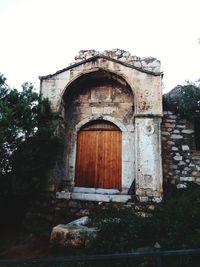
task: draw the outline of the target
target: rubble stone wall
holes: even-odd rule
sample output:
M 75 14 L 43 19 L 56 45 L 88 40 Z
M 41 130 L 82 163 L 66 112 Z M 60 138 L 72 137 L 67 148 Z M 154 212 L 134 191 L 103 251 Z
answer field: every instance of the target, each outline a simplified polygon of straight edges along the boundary
M 130 52 L 124 50 L 118 49 L 113 49 L 111 50 L 106 50 L 100 53 L 99 51 L 93 50 L 81 50 L 77 56 L 75 56 L 75 62 L 71 63 L 72 64 L 85 60 L 93 56 L 99 55 L 99 54 L 118 60 L 122 61 L 141 69 L 148 70 L 146 71 L 160 72 L 160 61 L 153 57 L 140 57 L 133 55 L 130 54 Z
M 169 184 L 175 184 L 177 188 L 182 188 L 186 186 L 185 183 L 188 182 L 193 182 L 200 183 L 200 151 L 197 151 L 195 147 L 194 128 L 194 124 L 176 114 L 174 114 L 170 111 L 164 111 L 161 130 L 162 134 L 162 153 L 163 173 L 164 181 Z

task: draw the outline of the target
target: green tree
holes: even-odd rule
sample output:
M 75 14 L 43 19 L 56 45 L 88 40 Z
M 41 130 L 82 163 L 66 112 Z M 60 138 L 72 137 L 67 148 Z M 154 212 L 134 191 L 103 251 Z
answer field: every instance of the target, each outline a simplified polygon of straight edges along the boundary
M 1 73 L 0 78 L 0 178 L 1 188 L 0 195 L 15 194 L 28 194 L 36 192 L 44 185 L 47 172 L 53 167 L 59 154 L 61 147 L 61 140 L 55 133 L 61 120 L 58 114 L 51 112 L 49 104 L 47 99 L 43 99 L 35 92 L 32 84 L 27 82 L 22 85 L 22 90 L 10 89 L 6 83 L 6 79 Z
M 6 84 L 6 80 L 2 74 L 0 77 L 0 135 L 0 174 L 4 175 L 12 171 L 12 161 L 13 155 L 21 143 L 26 141 L 30 136 L 33 136 L 36 130 L 38 113 L 37 107 L 39 102 L 39 98 L 38 94 L 33 91 L 33 87 L 30 83 L 25 83 L 22 87 L 22 91 L 20 92 L 15 89 L 11 90 Z
M 200 112 L 200 88 L 197 84 L 189 82 L 188 81 L 186 85 L 179 85 L 175 87 L 175 88 L 165 95 L 163 97 L 164 106 L 166 109 L 174 111 L 182 115 L 183 116 L 190 117 L 192 118 L 195 114 L 195 116 L 199 116 Z

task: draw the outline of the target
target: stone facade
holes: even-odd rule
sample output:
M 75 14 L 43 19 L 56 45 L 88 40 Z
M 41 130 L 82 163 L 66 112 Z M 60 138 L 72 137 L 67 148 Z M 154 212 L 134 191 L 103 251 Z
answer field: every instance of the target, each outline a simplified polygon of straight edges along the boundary
M 134 166 L 134 127 L 132 121 L 133 121 L 134 107 L 134 99 L 133 94 L 130 88 L 120 84 L 116 80 L 115 82 L 108 80 L 107 81 L 105 76 L 103 79 L 93 84 L 89 85 L 87 80 L 81 85 L 81 91 L 73 90 L 74 91 L 72 95 L 67 94 L 64 98 L 65 103 L 64 116 L 65 120 L 67 123 L 66 140 L 68 140 L 65 146 L 65 156 L 66 160 L 64 169 L 66 170 L 66 181 L 68 186 L 73 187 L 74 184 L 76 153 L 76 146 L 77 134 L 83 125 L 91 121 L 98 119 L 109 121 L 118 126 L 122 133 L 122 188 L 123 192 L 127 193 L 135 173 Z
M 184 119 L 170 111 L 164 111 L 164 114 L 162 122 L 162 151 L 163 173 L 164 181 L 168 184 L 174 184 L 178 188 L 182 188 L 186 186 L 186 182 L 193 182 L 200 183 L 200 151 L 196 150 L 194 134 L 194 123 L 188 120 Z
M 59 181 L 50 187 L 52 191 L 57 191 L 57 198 L 62 199 L 77 199 L 84 200 L 125 202 L 131 199 L 133 195 L 136 195 L 140 201 L 144 202 L 149 200 L 160 201 L 162 197 L 162 179 L 161 142 L 160 126 L 162 114 L 162 99 L 160 62 L 154 58 L 140 58 L 135 56 L 131 56 L 129 52 L 117 49 L 100 53 L 93 50 L 81 51 L 76 58 L 76 62 L 72 64 L 68 67 L 53 74 L 41 77 L 41 94 L 49 99 L 52 110 L 60 112 L 65 120 L 65 127 L 62 131 L 66 141 L 64 147 L 63 162 L 59 164 L 59 172 L 53 171 L 53 180 Z M 75 182 L 77 143 L 77 135 L 84 125 L 95 120 L 103 120 L 115 124 L 122 133 L 122 188 L 117 193 L 114 189 L 88 188 L 76 188 Z

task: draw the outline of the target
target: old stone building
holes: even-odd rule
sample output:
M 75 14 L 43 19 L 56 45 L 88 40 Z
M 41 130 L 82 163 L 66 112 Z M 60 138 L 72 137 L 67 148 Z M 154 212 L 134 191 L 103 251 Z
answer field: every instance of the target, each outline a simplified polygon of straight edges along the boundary
M 106 202 L 110 201 L 123 202 L 130 201 L 135 195 L 140 202 L 155 201 L 161 201 L 163 194 L 163 180 L 175 184 L 179 187 L 184 186 L 184 181 L 200 181 L 200 164 L 199 157 L 191 154 L 192 146 L 188 140 L 192 138 L 193 130 L 186 121 L 169 111 L 163 111 L 162 102 L 162 73 L 160 69 L 160 62 L 154 58 L 140 58 L 122 50 L 116 49 L 102 53 L 92 50 L 80 51 L 79 55 L 75 58 L 75 62 L 68 67 L 53 74 L 40 77 L 41 83 L 41 94 L 49 99 L 52 110 L 62 113 L 65 123 L 65 129 L 61 129 L 65 141 L 63 159 L 52 172 L 49 184 L 49 190 L 56 192 L 58 199 Z M 161 132 L 161 121 L 162 123 L 162 135 Z

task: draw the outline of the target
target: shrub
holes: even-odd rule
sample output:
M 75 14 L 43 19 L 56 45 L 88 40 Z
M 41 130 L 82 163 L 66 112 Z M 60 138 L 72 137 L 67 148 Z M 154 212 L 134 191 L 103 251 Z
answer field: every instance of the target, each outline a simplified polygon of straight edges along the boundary
M 99 230 L 96 238 L 90 241 L 90 248 L 95 251 L 102 252 L 115 252 L 132 251 L 140 247 L 154 247 L 154 245 L 157 241 L 161 246 L 161 248 L 167 249 L 195 248 L 200 246 L 200 186 L 193 184 L 188 184 L 188 187 L 184 189 L 180 189 L 175 195 L 159 204 L 156 204 L 154 212 L 152 213 L 150 217 L 140 217 L 136 215 L 133 209 L 127 208 L 120 209 L 116 207 L 111 203 L 107 209 L 103 210 L 99 217 L 96 220 L 94 224 Z

